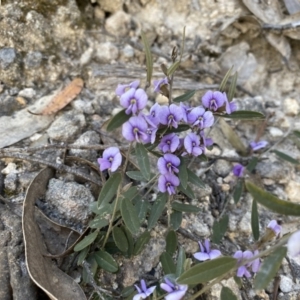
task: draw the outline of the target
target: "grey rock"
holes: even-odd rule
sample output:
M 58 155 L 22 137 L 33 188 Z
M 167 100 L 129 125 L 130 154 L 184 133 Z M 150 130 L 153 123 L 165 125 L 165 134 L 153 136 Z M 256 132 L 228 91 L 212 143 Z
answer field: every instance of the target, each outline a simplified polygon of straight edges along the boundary
M 35 97 L 36 93 L 36 91 L 32 88 L 26 88 L 22 90 L 18 93 L 18 97 L 19 96 L 31 99 L 31 98 Z
M 108 63 L 112 61 L 117 59 L 119 55 L 119 51 L 117 47 L 112 43 L 108 42 L 106 42 L 98 45 L 96 51 L 95 56 L 99 61 L 100 62 L 104 63 Z
M 130 58 L 134 57 L 134 52 L 135 54 L 133 47 L 129 46 L 131 45 L 126 45 L 122 50 L 122 54 L 123 54 L 125 58 Z
M 105 27 L 108 32 L 114 35 L 121 36 L 119 37 L 124 37 L 128 35 L 130 27 L 131 17 L 123 11 L 117 11 L 117 12 L 110 16 L 106 21 Z
M 295 290 L 296 288 L 296 286 L 291 278 L 287 276 L 283 275 L 281 275 L 280 278 L 280 290 L 285 293 L 288 293 Z M 299 286 L 298 287 L 299 289 Z
M 289 166 L 278 161 L 276 161 L 271 163 L 269 162 L 259 162 L 257 165 L 256 170 L 262 177 L 271 179 L 276 180 L 280 180 L 286 178 L 288 178 L 290 171 L 290 170 Z
M 98 134 L 94 131 L 88 131 L 84 133 L 73 143 L 76 145 L 96 145 L 100 143 L 100 138 Z M 70 150 L 70 155 L 78 156 L 92 161 L 96 161 L 98 155 L 96 150 L 82 150 L 72 149 L 74 150 Z
M 72 111 L 65 113 L 59 117 L 55 120 L 47 131 L 48 134 L 51 139 L 58 140 L 67 141 L 74 140 L 74 138 L 82 129 L 86 124 L 85 118 L 83 114 L 79 114 L 73 111 Z
M 213 170 L 220 176 L 225 177 L 230 173 L 232 169 L 232 165 L 227 161 L 226 160 L 222 160 L 220 159 L 215 162 L 213 166 Z
M 27 53 L 24 59 L 24 64 L 26 68 L 31 69 L 39 68 L 41 64 L 43 57 L 42 53 L 38 51 L 32 51 Z
M 15 60 L 17 56 L 16 51 L 14 48 L 3 48 L 1 49 L 0 50 L 0 68 L 3 69 L 7 69 Z
M 84 186 L 79 184 L 75 182 L 66 182 L 62 181 L 54 178 L 49 181 L 49 185 L 48 189 L 46 193 L 46 198 L 47 204 L 55 207 L 59 214 L 65 218 L 67 222 L 68 221 L 84 224 L 87 220 L 91 214 L 91 212 L 89 209 L 89 205 L 95 200 L 89 189 Z
M 72 101 L 71 105 L 72 105 L 73 108 L 80 112 L 82 112 L 86 114 L 94 114 L 95 112 L 92 102 L 87 100 L 77 99 L 79 100 Z
M 97 0 L 94 2 L 98 2 L 98 3 L 103 10 L 107 12 L 113 13 L 119 10 L 123 10 L 122 9 L 124 2 L 124 0 L 113 0 L 115 1 L 107 0 Z

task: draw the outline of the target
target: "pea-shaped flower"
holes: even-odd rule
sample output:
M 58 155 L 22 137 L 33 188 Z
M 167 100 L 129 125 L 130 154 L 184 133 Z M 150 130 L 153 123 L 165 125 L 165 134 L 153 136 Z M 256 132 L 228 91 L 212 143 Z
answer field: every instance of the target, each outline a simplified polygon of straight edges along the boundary
M 105 150 L 104 150 L 102 158 L 100 158 L 99 157 L 98 162 L 100 166 L 100 170 L 103 171 L 110 168 L 111 172 L 115 172 L 121 164 L 122 162 L 122 156 L 118 148 L 116 147 L 110 147 Z

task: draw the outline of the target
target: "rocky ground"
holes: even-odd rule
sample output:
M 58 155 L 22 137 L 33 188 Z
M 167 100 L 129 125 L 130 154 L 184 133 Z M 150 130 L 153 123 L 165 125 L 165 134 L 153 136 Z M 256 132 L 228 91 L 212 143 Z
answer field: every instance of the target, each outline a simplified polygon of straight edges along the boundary
M 267 121 L 229 121 L 246 147 L 259 135 L 280 150 L 296 159 L 300 160 L 299 139 L 286 136 L 294 130 L 300 130 L 299 112 L 300 94 L 299 62 L 300 50 L 297 29 L 276 28 L 274 32 L 263 28 L 265 23 L 292 24 L 283 18 L 299 10 L 288 5 L 298 1 L 262 1 L 262 7 L 253 7 L 252 1 L 220 0 L 157 1 L 153 0 L 68 0 L 38 1 L 30 0 L 16 1 L 2 0 L 0 7 L 0 148 L 11 148 L 9 155 L 0 150 L 0 221 L 0 264 L 2 271 L 0 275 L 0 299 L 43 299 L 36 295 L 37 288 L 30 279 L 25 267 L 24 246 L 21 228 L 22 205 L 27 187 L 42 167 L 43 160 L 56 165 L 75 156 L 90 161 L 91 165 L 70 159 L 69 166 L 97 182 L 98 178 L 96 161 L 102 152 L 98 149 L 86 150 L 79 149 L 37 148 L 47 144 L 74 143 L 78 145 L 126 145 L 119 132 L 110 137 L 105 130 L 105 122 L 121 108 L 114 91 L 118 83 L 126 83 L 139 79 L 146 84 L 145 57 L 139 34 L 144 31 L 151 45 L 154 59 L 154 78 L 161 78 L 160 64 L 171 64 L 170 54 L 174 46 L 180 47 L 184 25 L 186 29 L 186 40 L 183 61 L 174 79 L 174 96 L 188 90 L 197 90 L 192 103 L 198 103 L 205 90 L 217 88 L 223 76 L 232 65 L 239 75 L 236 99 L 239 109 L 256 110 L 267 115 Z M 201 213 L 185 215 L 182 228 L 195 237 L 192 241 L 183 235 L 179 240 L 189 254 L 198 250 L 196 240 L 210 236 L 214 220 L 221 212 L 224 202 L 236 180 L 231 172 L 232 162 L 222 159 L 211 165 L 197 165 L 198 172 L 208 188 L 198 191 L 194 204 L 202 208 Z M 50 218 L 81 231 L 91 216 L 87 206 L 97 198 L 99 186 L 72 173 L 59 173 L 51 179 L 45 199 L 38 204 Z M 123 260 L 121 272 L 110 276 L 99 274 L 102 285 L 118 290 L 133 284 L 152 269 L 157 277 L 161 271 L 158 265 L 159 257 L 165 247 L 163 235 L 167 228 L 159 224 L 152 232 L 151 246 L 132 260 Z M 263 161 L 258 164 L 255 175 L 264 187 L 282 199 L 299 203 L 300 183 L 299 168 L 278 158 L 274 153 L 268 152 Z M 247 193 L 236 206 L 231 198 L 227 207 L 230 216 L 229 229 L 220 248 L 229 254 L 253 241 L 251 229 L 251 196 Z M 79 96 L 62 110 L 53 115 L 39 116 L 28 113 L 39 109 L 51 95 L 77 77 L 83 78 L 84 87 Z M 281 270 L 278 299 L 299 299 L 300 289 L 299 279 L 300 259 L 294 259 L 290 265 L 286 259 Z M 241 290 L 232 279 L 223 283 L 229 286 L 240 299 L 272 299 L 273 286 L 262 292 L 255 292 L 247 280 Z M 219 126 L 210 133 L 216 146 L 207 154 L 238 158 L 238 154 L 223 135 Z M 273 214 L 260 206 L 260 224 L 263 229 L 273 217 L 283 222 L 284 232 L 295 230 L 298 225 L 297 218 Z M 219 299 L 222 285 L 217 285 L 207 294 L 205 299 Z M 149 89 L 149 109 L 155 101 L 164 102 L 163 98 Z M 71 275 L 80 281 L 80 273 L 75 270 Z M 15 150 L 36 147 L 34 152 Z M 29 160 L 30 155 L 35 155 L 40 161 Z M 81 199 L 71 203 L 72 198 Z

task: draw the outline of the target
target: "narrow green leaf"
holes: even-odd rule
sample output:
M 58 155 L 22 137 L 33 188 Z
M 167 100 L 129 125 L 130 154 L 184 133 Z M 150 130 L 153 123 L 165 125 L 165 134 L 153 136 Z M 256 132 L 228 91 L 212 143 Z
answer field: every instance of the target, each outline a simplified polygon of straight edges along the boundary
M 126 236 L 128 244 L 128 247 L 127 254 L 129 257 L 133 255 L 134 246 L 134 242 L 133 237 L 131 233 L 128 229 L 127 227 L 123 226 L 121 228 Z
M 215 220 L 213 227 L 212 242 L 216 244 L 219 244 L 225 233 L 227 229 L 229 221 L 229 219 L 228 215 L 224 215 L 219 221 Z
M 107 226 L 109 224 L 109 220 L 103 217 L 104 216 L 97 215 L 94 219 L 89 222 L 89 227 L 93 229 L 100 229 Z
M 144 177 L 142 173 L 139 171 L 127 171 L 126 174 L 128 177 L 134 180 L 141 181 L 147 181 Z
M 148 229 L 151 230 L 156 224 L 158 220 L 162 214 L 165 208 L 167 201 L 168 196 L 167 193 L 159 193 L 159 194 L 152 207 L 148 221 Z
M 147 74 L 147 83 L 150 87 L 151 84 L 151 80 L 153 71 L 153 61 L 150 47 L 146 36 L 143 31 L 142 33 L 141 31 L 141 36 L 145 51 L 146 60 Z
M 196 91 L 194 90 L 190 90 L 192 91 L 189 91 L 184 94 L 173 99 L 173 102 L 178 102 L 176 103 L 187 101 L 192 98 L 195 94 Z
M 196 213 L 200 211 L 201 209 L 198 207 L 193 205 L 181 203 L 177 201 L 173 201 L 171 205 L 174 210 L 183 212 Z
M 122 217 L 124 222 L 126 226 L 132 234 L 136 234 L 139 232 L 140 226 L 140 222 L 138 218 L 136 209 L 131 202 L 131 201 L 126 198 L 125 198 L 121 200 L 121 204 L 120 208 Z
M 256 241 L 258 241 L 260 233 L 259 232 L 259 219 L 257 206 L 257 202 L 253 199 L 252 206 L 251 220 L 251 224 L 253 236 Z
M 171 213 L 170 220 L 170 224 L 172 228 L 176 231 L 181 225 L 182 221 L 182 212 L 178 211 L 174 211 Z
M 150 170 L 150 165 L 147 151 L 143 144 L 139 143 L 137 143 L 136 146 L 135 151 L 136 149 L 136 154 L 138 165 L 143 176 L 146 180 L 150 180 L 151 175 Z
M 94 242 L 97 237 L 98 233 L 98 231 L 95 231 L 90 234 L 84 237 L 84 239 L 79 242 L 74 248 L 74 251 L 77 252 L 82 250 Z
M 149 241 L 151 237 L 150 233 L 149 231 L 145 231 L 140 235 L 135 244 L 134 247 L 133 255 L 137 255 L 140 254 L 144 247 Z
M 109 272 L 114 273 L 118 271 L 118 265 L 116 261 L 114 259 L 108 252 L 101 250 L 98 251 L 93 254 L 99 267 Z
M 227 72 L 222 80 L 221 84 L 220 85 L 219 90 L 222 92 L 224 92 L 229 78 L 231 75 L 232 69 L 233 71 L 233 65 Z
M 102 206 L 98 208 L 98 202 L 94 201 L 96 202 L 92 202 L 89 206 L 90 210 L 97 215 L 102 216 L 112 213 L 112 209 L 113 209 L 112 205 L 109 203 L 108 203 L 101 205 Z
M 167 75 L 170 76 L 176 71 L 180 64 L 180 61 L 177 61 L 175 62 L 168 68 Z
M 164 134 L 165 135 L 172 133 L 176 133 L 186 131 L 190 129 L 190 126 L 185 124 L 179 124 L 177 128 L 171 127 L 173 128 L 169 128 L 165 126 L 159 129 L 157 132 L 158 135 Z
M 251 172 L 255 169 L 258 162 L 258 157 L 253 157 L 249 162 L 246 169 L 250 172 Z
M 223 275 L 229 272 L 236 267 L 236 259 L 231 257 L 222 257 L 218 258 L 198 264 L 194 266 L 182 274 L 177 280 L 177 284 L 188 284 L 188 285 L 204 283 Z
M 90 247 L 86 247 L 81 251 L 80 252 L 77 259 L 77 265 L 81 265 L 82 263 L 86 258 L 89 252 Z
M 272 150 L 272 152 L 273 152 L 280 158 L 293 164 L 297 164 L 295 165 L 299 164 L 299 161 L 288 155 L 280 151 L 276 150 Z
M 188 184 L 186 188 L 183 187 L 181 183 L 180 184 L 178 187 L 178 190 L 185 194 L 188 198 L 193 199 L 195 199 L 195 196 L 193 191 L 189 185 Z
M 128 115 L 125 113 L 125 109 L 123 110 L 122 110 L 112 117 L 107 126 L 106 130 L 109 132 L 113 131 L 113 130 L 118 128 L 123 125 L 126 121 L 128 121 L 131 116 L 132 115 Z
M 194 185 L 195 185 L 201 188 L 205 188 L 205 183 L 203 183 L 203 181 L 193 172 L 188 168 L 187 169 L 188 177 L 188 181 Z
M 295 130 L 294 132 L 293 130 L 293 134 L 297 137 L 300 138 L 300 131 Z
M 172 256 L 175 252 L 177 248 L 177 236 L 174 230 L 170 230 L 167 235 L 166 238 L 166 252 L 170 254 Z
M 239 201 L 241 197 L 243 190 L 243 184 L 244 186 L 243 180 L 239 179 L 235 187 L 233 194 L 233 198 L 235 203 L 237 204 Z
M 240 289 L 243 285 L 243 282 L 241 277 L 237 277 L 236 274 L 233 278 L 236 283 Z
M 285 215 L 300 216 L 300 205 L 298 204 L 283 200 L 280 199 L 268 192 L 267 192 L 256 186 L 252 183 L 248 181 L 246 181 L 246 186 L 247 190 L 251 193 L 252 197 L 260 204 L 264 206 L 277 213 Z
M 228 96 L 228 101 L 231 102 L 234 96 L 236 88 L 237 81 L 238 75 L 236 71 L 235 74 L 231 77 L 231 81 L 229 89 L 227 96 Z
M 97 270 L 98 266 L 96 261 L 94 257 L 94 254 L 90 254 L 86 259 L 90 266 L 89 268 L 93 277 L 95 277 Z M 82 277 L 84 283 L 90 283 L 90 275 L 87 273 L 86 268 L 83 268 Z
M 121 292 L 122 299 L 128 297 L 130 297 L 130 300 L 134 299 L 133 298 L 133 295 L 137 293 L 136 289 L 132 286 L 127 286 L 129 287 L 125 287 Z
M 139 200 L 141 201 L 137 201 L 135 205 L 135 207 L 138 213 L 138 217 L 141 223 L 145 220 L 146 216 L 149 206 L 149 202 L 147 200 L 141 199 Z
M 170 254 L 166 252 L 163 252 L 160 257 L 160 261 L 162 265 L 162 268 L 164 272 L 164 274 L 172 274 L 176 272 L 176 267 Z
M 182 156 L 180 159 L 179 173 L 178 175 L 180 182 L 185 190 L 187 187 L 188 180 L 187 165 L 187 161 Z
M 177 258 L 176 269 L 176 278 L 180 276 L 184 271 L 184 267 L 186 258 L 186 255 L 183 247 L 181 246 L 180 245 Z
M 266 118 L 265 117 L 262 113 L 254 111 L 248 111 L 245 110 L 241 111 L 235 111 L 230 114 L 222 114 L 224 115 L 218 114 L 214 114 L 217 116 L 232 119 L 249 120 L 254 120 L 258 119 L 262 120 Z
M 122 229 L 118 227 L 114 227 L 112 231 L 112 235 L 115 243 L 118 248 L 123 252 L 127 252 L 128 250 L 128 243 L 127 238 L 125 234 Z
M 117 191 L 118 187 L 120 184 L 122 180 L 122 175 L 118 172 L 113 174 L 112 175 L 106 182 L 102 188 L 98 198 L 98 208 L 99 208 L 105 204 L 109 203 L 112 198 L 113 198 Z
M 236 300 L 238 299 L 236 295 L 232 292 L 232 290 L 227 287 L 223 286 L 221 292 L 220 299 L 223 300 Z
M 123 197 L 129 199 L 130 201 L 132 200 L 136 200 L 134 199 L 138 198 L 139 194 L 138 196 L 138 188 L 135 186 L 131 186 L 127 191 L 123 193 Z
M 256 276 L 254 280 L 254 288 L 257 290 L 261 290 L 266 288 L 271 280 L 274 278 L 281 265 L 283 259 L 286 255 L 287 249 L 286 247 L 281 247 L 272 252 L 266 259 L 265 257 L 264 261 L 261 266 L 259 271 L 256 275 Z

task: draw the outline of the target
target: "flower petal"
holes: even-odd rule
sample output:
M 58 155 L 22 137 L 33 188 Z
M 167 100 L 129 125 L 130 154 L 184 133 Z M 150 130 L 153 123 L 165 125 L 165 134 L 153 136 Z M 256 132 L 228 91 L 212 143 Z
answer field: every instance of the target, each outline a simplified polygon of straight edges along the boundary
M 205 261 L 210 259 L 210 256 L 206 253 L 200 252 L 198 252 L 192 255 L 198 260 L 201 261 Z

